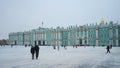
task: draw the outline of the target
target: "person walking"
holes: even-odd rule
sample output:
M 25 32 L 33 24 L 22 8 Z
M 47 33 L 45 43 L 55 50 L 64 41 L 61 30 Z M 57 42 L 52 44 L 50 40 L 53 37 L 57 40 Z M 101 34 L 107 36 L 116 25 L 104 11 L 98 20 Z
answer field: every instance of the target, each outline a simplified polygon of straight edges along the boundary
M 107 51 L 106 53 L 110 53 L 110 46 L 108 46 L 106 47 Z
M 34 46 L 31 46 L 31 50 L 30 50 L 32 55 L 32 59 L 34 59 L 35 50 Z
M 54 51 L 56 48 L 56 46 L 54 44 L 53 47 Z
M 36 59 L 38 59 L 39 53 L 39 46 L 37 45 L 35 45 L 35 47 Z

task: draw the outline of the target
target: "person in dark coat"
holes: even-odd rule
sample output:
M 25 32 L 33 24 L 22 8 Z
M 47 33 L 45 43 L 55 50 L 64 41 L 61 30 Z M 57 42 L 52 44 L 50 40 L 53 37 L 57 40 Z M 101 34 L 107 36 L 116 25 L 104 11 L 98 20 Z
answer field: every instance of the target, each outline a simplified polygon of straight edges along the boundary
M 107 53 L 110 53 L 110 46 L 107 46 L 106 49 L 107 49 Z
M 38 59 L 39 53 L 39 46 L 37 45 L 35 45 L 35 47 L 36 59 Z
M 53 49 L 56 49 L 56 47 L 57 46 L 53 45 Z
M 31 46 L 31 50 L 30 50 L 32 55 L 32 59 L 34 59 L 35 50 L 34 46 Z

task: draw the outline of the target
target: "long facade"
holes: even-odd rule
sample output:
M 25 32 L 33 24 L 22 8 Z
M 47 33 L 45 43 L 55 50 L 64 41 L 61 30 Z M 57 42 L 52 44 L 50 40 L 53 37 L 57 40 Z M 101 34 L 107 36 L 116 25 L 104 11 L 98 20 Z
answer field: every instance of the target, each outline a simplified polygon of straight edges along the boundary
M 120 25 L 117 23 L 113 23 L 113 21 L 111 21 L 108 23 L 104 23 L 104 21 L 100 21 L 102 22 L 99 24 L 93 24 L 81 26 L 70 26 L 66 28 L 61 27 L 53 28 L 43 28 L 39 27 L 38 29 L 34 29 L 29 31 L 12 33 L 9 34 L 9 44 L 22 45 L 27 45 L 25 44 L 30 45 L 28 44 L 37 45 L 35 44 L 40 45 L 54 45 L 59 46 L 64 45 L 68 46 L 75 45 L 82 45 L 99 46 L 103 46 L 107 45 L 120 46 Z

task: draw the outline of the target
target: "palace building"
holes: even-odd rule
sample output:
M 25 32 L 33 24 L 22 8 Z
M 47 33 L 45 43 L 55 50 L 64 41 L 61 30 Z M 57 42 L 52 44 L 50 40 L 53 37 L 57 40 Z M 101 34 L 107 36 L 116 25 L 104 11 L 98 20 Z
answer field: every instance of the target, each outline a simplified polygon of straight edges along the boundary
M 105 23 L 103 18 L 100 23 L 101 24 L 94 24 L 79 26 L 78 25 L 74 26 L 70 26 L 66 28 L 61 27 L 53 28 L 44 28 L 40 27 L 37 29 L 29 30 L 31 31 L 19 32 L 9 33 L 9 44 L 22 45 L 30 45 L 28 44 L 37 45 L 49 45 L 47 46 L 54 45 L 59 46 L 64 45 L 68 46 L 75 45 L 82 45 L 99 46 L 105 46 L 107 45 L 120 46 L 120 26 L 117 21 L 115 24 L 113 21 L 108 22 L 110 23 Z

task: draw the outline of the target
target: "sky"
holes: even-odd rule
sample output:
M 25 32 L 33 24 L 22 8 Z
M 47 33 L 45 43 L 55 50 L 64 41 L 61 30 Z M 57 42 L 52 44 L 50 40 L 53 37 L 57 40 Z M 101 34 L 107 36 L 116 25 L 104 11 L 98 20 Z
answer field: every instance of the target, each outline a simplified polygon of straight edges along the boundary
M 43 27 L 45 28 L 49 28 L 54 27 L 54 28 L 58 26 L 63 27 L 67 27 L 73 25 L 80 25 L 93 24 L 100 23 L 101 19 L 104 18 L 105 22 L 108 22 L 113 21 L 115 24 L 118 20 L 118 23 L 120 23 L 120 0 L 0 0 L 0 39 L 8 39 L 9 37 L 8 38 L 9 33 L 14 32 L 19 32 L 28 31 L 32 29 L 37 29 L 37 28 L 42 26 L 42 21 L 43 23 Z

